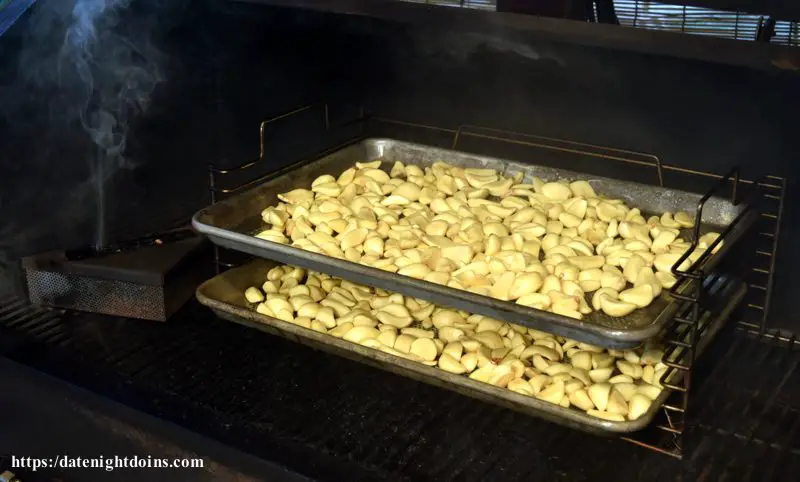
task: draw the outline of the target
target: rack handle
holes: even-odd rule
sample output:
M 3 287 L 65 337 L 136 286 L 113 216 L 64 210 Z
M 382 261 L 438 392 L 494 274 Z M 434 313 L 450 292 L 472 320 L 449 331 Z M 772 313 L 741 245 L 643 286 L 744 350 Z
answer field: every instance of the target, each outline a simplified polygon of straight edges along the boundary
M 659 187 L 664 187 L 664 166 L 660 158 L 653 154 L 620 149 L 563 139 L 523 133 L 465 124 L 458 127 L 454 134 L 452 145 L 452 149 L 456 149 L 463 135 L 518 144 L 538 148 L 624 162 L 649 167 L 656 169 Z M 513 139 L 514 135 L 528 139 L 524 141 Z M 477 132 L 469 132 L 470 128 Z M 483 131 L 487 133 L 478 132 Z
M 693 230 L 693 238 L 690 246 L 676 262 L 671 268 L 672 274 L 679 278 L 684 278 L 701 279 L 703 276 L 702 270 L 693 272 L 692 268 L 703 261 L 704 255 L 684 272 L 679 271 L 678 267 L 693 253 L 696 248 L 700 238 L 700 229 L 704 207 L 708 200 L 723 186 L 732 180 L 733 182 L 731 201 L 735 206 L 737 203 L 737 190 L 740 177 L 740 168 L 736 165 L 724 176 L 717 181 L 699 200 L 697 205 Z M 736 223 L 736 219 L 729 227 L 731 227 Z

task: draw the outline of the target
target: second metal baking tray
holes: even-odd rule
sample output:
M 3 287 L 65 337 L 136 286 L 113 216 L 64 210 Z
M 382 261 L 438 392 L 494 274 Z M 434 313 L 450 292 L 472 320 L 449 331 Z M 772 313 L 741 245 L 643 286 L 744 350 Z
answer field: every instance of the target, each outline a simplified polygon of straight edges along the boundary
M 255 312 L 245 299 L 243 293 L 248 287 L 261 285 L 266 278 L 268 271 L 277 264 L 267 260 L 256 260 L 243 266 L 229 270 L 209 280 L 198 288 L 196 294 L 199 301 L 210 308 L 221 318 L 288 339 L 302 344 L 436 386 L 577 429 L 599 434 L 621 434 L 641 430 L 651 423 L 670 394 L 670 390 L 664 389 L 645 414 L 633 421 L 617 422 L 602 420 L 575 409 L 567 408 L 485 383 L 470 379 L 465 375 L 458 375 L 325 334 Z M 747 287 L 740 281 L 720 277 L 709 289 L 710 306 L 716 306 L 714 313 L 706 312 L 701 315 L 699 328 L 704 334 L 698 345 L 697 351 L 698 357 L 730 316 L 745 294 Z M 672 384 L 679 384 L 681 372 L 673 370 L 667 381 Z M 678 361 L 680 354 L 675 352 L 673 358 Z
M 534 176 L 547 180 L 587 180 L 598 194 L 623 199 L 646 214 L 683 210 L 693 214 L 701 195 L 693 193 L 629 182 L 536 165 L 526 164 L 390 139 L 366 139 L 321 158 L 302 162 L 278 172 L 259 186 L 201 210 L 193 217 L 193 226 L 217 245 L 265 258 L 325 273 L 366 285 L 380 288 L 431 301 L 438 304 L 507 321 L 589 343 L 610 348 L 631 348 L 659 333 L 672 318 L 677 305 L 666 289 L 646 308 L 637 310 L 625 317 L 615 318 L 595 311 L 580 320 L 397 274 L 258 238 L 253 235 L 266 228 L 260 216 L 262 210 L 279 202 L 277 195 L 301 187 L 308 188 L 314 179 L 324 174 L 337 175 L 358 161 L 384 160 L 383 168 L 388 170 L 395 161 L 424 167 L 439 161 L 467 167 L 493 168 L 507 176 L 522 172 L 526 183 Z M 703 267 L 708 273 L 753 223 L 757 215 L 742 204 L 736 205 L 726 199 L 711 197 L 704 206 L 702 232 L 723 230 L 739 216 L 743 217 L 725 237 L 725 242 L 719 251 L 705 261 Z

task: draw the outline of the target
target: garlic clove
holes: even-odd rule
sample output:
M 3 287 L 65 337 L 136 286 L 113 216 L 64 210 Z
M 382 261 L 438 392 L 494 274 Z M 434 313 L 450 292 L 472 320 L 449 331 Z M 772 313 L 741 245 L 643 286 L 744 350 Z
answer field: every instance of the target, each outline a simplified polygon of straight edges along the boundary
M 587 392 L 592 402 L 598 410 L 605 411 L 608 404 L 612 386 L 606 383 L 597 383 L 588 388 Z

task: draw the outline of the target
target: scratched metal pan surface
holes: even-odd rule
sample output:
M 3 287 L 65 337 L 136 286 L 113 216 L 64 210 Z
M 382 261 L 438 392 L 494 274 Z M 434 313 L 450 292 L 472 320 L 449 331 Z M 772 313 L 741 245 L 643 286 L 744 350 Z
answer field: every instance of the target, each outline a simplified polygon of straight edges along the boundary
M 458 375 L 328 335 L 257 313 L 245 299 L 243 293 L 249 286 L 259 286 L 266 280 L 267 272 L 278 263 L 267 260 L 256 260 L 243 266 L 229 270 L 207 281 L 198 288 L 196 294 L 199 301 L 210 308 L 221 318 L 291 340 L 324 351 L 445 389 L 451 390 L 476 399 L 542 418 L 555 423 L 598 434 L 617 434 L 638 431 L 649 425 L 669 395 L 669 390 L 664 390 L 644 415 L 633 421 L 615 422 L 598 419 L 576 409 L 567 408 L 470 379 L 465 375 Z M 725 301 L 723 309 L 706 332 L 699 348 L 698 354 L 728 317 L 744 295 L 744 285 L 740 282 L 720 284 L 718 290 L 711 289 L 713 298 Z M 669 381 L 676 384 L 679 380 L 676 376 Z
M 598 194 L 623 199 L 646 214 L 682 210 L 693 213 L 701 196 L 697 194 L 506 160 L 388 139 L 366 139 L 324 157 L 296 164 L 280 171 L 260 185 L 199 211 L 193 218 L 193 227 L 211 239 L 215 244 L 263 258 L 270 259 L 427 300 L 438 304 L 511 322 L 585 342 L 611 348 L 631 348 L 658 334 L 672 318 L 677 307 L 675 301 L 666 290 L 646 308 L 637 310 L 625 317 L 615 318 L 596 311 L 579 320 L 521 305 L 405 276 L 258 238 L 253 235 L 266 228 L 261 218 L 262 209 L 279 203 L 277 195 L 300 187 L 309 188 L 313 180 L 324 174 L 338 175 L 357 161 L 384 159 L 383 168 L 388 170 L 396 160 L 425 167 L 439 161 L 467 167 L 493 168 L 508 176 L 518 172 L 524 173 L 524 182 L 529 182 L 534 175 L 545 180 L 587 180 Z M 703 217 L 703 231 L 721 231 L 746 209 L 722 198 L 712 197 L 706 204 Z M 726 238 L 722 248 L 705 262 L 704 268 L 708 273 L 752 223 L 739 222 Z

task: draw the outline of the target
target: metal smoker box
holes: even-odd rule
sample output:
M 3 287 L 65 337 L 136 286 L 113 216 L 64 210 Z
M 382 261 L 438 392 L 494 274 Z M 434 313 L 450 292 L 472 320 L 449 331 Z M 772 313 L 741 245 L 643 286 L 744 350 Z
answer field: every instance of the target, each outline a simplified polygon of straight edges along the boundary
M 212 274 L 211 263 L 201 259 L 208 250 L 202 249 L 206 244 L 201 237 L 193 235 L 187 239 L 161 244 L 155 243 L 129 250 L 97 256 L 73 257 L 63 251 L 56 251 L 23 258 L 22 265 L 25 272 L 29 297 L 32 303 L 62 308 L 148 320 L 165 321 L 193 295 L 195 288 Z

